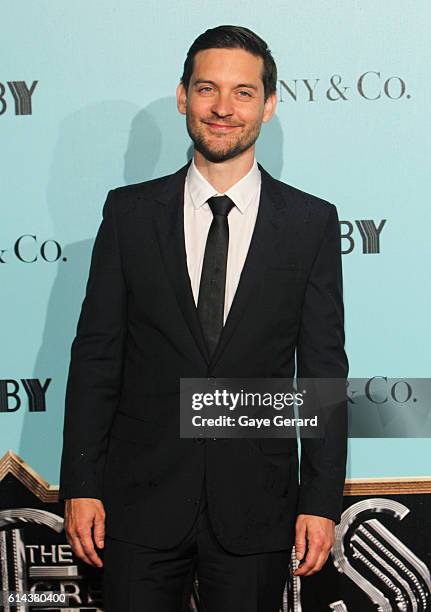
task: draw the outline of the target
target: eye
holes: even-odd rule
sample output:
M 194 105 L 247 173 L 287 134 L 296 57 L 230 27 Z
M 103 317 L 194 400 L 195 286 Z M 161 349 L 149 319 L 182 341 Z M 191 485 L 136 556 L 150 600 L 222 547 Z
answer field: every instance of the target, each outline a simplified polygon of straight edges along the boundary
M 251 97 L 251 95 L 248 91 L 242 90 L 241 89 L 238 93 L 240 94 L 240 97 Z
M 209 86 L 205 86 L 198 89 L 199 92 L 205 92 L 205 93 L 212 90 L 213 89 Z

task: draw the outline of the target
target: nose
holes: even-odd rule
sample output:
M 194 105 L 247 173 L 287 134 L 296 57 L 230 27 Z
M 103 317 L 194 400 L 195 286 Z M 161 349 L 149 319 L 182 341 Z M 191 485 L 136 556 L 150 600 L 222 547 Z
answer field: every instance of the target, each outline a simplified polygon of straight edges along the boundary
M 214 100 L 213 104 L 211 109 L 213 113 L 219 117 L 227 117 L 233 114 L 233 108 L 232 103 L 230 97 L 228 93 L 219 92 L 219 93 Z

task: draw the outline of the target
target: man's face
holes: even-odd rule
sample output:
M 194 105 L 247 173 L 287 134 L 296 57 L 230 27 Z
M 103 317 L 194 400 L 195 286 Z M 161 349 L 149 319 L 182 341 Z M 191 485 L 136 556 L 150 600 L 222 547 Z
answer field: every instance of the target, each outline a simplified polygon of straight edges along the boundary
M 194 59 L 194 68 L 187 93 L 181 83 L 177 89 L 177 102 L 179 111 L 186 116 L 188 132 L 197 150 L 210 162 L 222 162 L 238 155 L 253 146 L 259 134 L 262 122 L 268 121 L 275 111 L 276 99 L 275 93 L 264 101 L 264 88 L 262 79 L 263 59 L 241 49 L 207 49 L 197 53 Z

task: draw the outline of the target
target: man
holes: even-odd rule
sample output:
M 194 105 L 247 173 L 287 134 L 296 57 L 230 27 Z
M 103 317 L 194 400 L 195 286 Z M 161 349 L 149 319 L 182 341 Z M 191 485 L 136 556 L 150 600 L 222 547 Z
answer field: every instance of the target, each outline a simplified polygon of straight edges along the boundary
M 59 498 L 65 499 L 66 533 L 75 554 L 88 563 L 103 568 L 105 605 L 108 611 L 172 612 L 181 609 L 189 597 L 194 572 L 198 577 L 200 602 L 205 612 L 275 612 L 280 608 L 293 542 L 301 564 L 294 574 L 307 577 L 322 568 L 333 543 L 335 524 L 340 518 L 346 459 L 346 437 L 343 425 L 322 439 L 303 439 L 298 487 L 298 460 L 296 439 L 179 439 L 179 390 L 181 377 L 292 378 L 295 372 L 295 351 L 298 377 L 347 378 L 348 364 L 345 354 L 339 224 L 335 206 L 273 179 L 255 160 L 255 144 L 262 124 L 270 120 L 276 109 L 276 65 L 265 42 L 245 27 L 220 26 L 200 35 L 189 50 L 177 94 L 178 110 L 186 116 L 188 132 L 194 144 L 193 161 L 170 176 L 109 191 L 93 252 L 88 284 L 73 346 L 67 391 Z

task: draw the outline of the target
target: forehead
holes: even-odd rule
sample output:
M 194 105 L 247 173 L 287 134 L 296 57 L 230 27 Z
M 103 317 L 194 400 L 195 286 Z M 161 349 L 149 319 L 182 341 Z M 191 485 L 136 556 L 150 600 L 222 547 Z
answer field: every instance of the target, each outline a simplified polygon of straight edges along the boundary
M 260 56 L 256 56 L 243 49 L 216 49 L 206 49 L 198 52 L 194 59 L 194 65 L 192 81 L 199 79 L 210 80 L 216 82 L 220 81 L 227 82 L 252 82 L 257 85 L 262 84 L 263 60 Z

